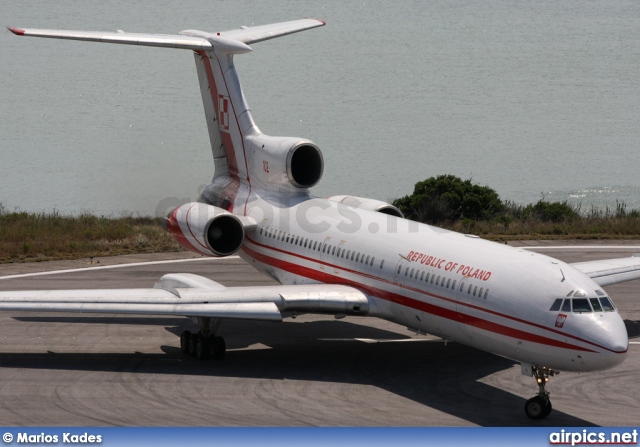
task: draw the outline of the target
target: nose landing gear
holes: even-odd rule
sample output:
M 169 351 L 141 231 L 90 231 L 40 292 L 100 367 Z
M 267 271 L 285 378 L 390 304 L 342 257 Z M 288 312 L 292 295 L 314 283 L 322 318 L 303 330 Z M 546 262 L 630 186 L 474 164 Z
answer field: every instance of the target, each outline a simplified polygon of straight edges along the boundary
M 525 412 L 528 417 L 535 420 L 543 419 L 548 416 L 552 410 L 552 406 L 549 395 L 545 388 L 546 383 L 549 381 L 549 377 L 560 373 L 553 370 L 532 366 L 531 369 L 532 374 L 535 378 L 539 388 L 538 394 L 534 397 L 528 400 L 525 404 Z

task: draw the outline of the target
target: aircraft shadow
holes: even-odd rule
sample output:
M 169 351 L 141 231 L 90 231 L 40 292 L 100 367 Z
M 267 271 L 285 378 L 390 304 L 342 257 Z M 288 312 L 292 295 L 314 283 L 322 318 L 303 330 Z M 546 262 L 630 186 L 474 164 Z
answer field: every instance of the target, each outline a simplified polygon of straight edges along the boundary
M 344 383 L 373 386 L 480 426 L 595 426 L 590 422 L 556 410 L 544 421 L 532 421 L 523 414 L 525 400 L 534 395 L 537 389 L 532 378 L 530 395 L 525 398 L 482 382 L 484 378 L 513 367 L 515 362 L 454 343 L 432 342 L 399 342 L 367 343 L 354 338 L 398 340 L 405 337 L 394 332 L 346 321 L 308 321 L 302 324 L 231 321 L 225 322 L 221 333 L 227 342 L 227 357 L 222 361 L 199 361 L 183 354 L 175 345 L 161 347 L 165 354 L 133 353 L 102 354 L 92 353 L 0 354 L 0 367 L 118 372 L 123 373 L 189 375 Z M 197 329 L 184 319 L 114 317 L 126 324 L 157 324 L 162 320 L 167 331 L 178 335 L 184 329 Z M 55 321 L 78 322 L 94 321 L 95 317 L 53 317 Z M 41 321 L 50 317 L 29 317 L 29 321 Z M 98 317 L 99 320 L 115 321 L 109 317 Z M 180 326 L 174 326 L 174 320 L 179 320 Z
M 625 319 L 624 321 L 627 331 L 629 339 L 631 339 L 640 338 L 640 320 L 635 321 L 633 320 Z

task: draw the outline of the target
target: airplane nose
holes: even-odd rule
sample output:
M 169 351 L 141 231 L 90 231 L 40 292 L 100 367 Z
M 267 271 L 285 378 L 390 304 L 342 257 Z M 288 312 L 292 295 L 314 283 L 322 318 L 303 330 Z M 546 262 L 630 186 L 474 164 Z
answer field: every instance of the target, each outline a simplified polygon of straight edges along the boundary
M 583 333 L 583 338 L 587 339 L 602 348 L 599 367 L 604 369 L 613 367 L 623 362 L 627 355 L 629 343 L 627 331 L 623 320 L 617 312 L 605 313 L 601 320 L 585 329 Z

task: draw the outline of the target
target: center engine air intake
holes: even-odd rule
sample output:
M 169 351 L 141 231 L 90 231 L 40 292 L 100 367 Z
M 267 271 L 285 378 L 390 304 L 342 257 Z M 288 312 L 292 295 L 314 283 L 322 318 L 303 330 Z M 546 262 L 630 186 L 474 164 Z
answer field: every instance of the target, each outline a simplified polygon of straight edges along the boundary
M 311 143 L 303 143 L 291 148 L 287 155 L 287 174 L 292 184 L 297 187 L 302 188 L 309 188 L 317 184 L 322 177 L 323 169 L 323 157 L 321 152 L 318 147 Z

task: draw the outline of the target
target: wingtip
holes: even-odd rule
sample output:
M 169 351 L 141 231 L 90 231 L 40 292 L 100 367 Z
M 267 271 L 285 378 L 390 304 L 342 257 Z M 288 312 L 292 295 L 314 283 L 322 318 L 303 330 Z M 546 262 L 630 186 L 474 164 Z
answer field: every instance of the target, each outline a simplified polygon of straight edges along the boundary
M 314 18 L 311 19 L 314 20 L 315 20 L 321 23 L 322 23 L 323 26 L 326 25 L 326 21 L 320 19 Z
M 25 30 L 19 28 L 13 27 L 7 27 L 7 29 L 13 33 L 13 34 L 21 36 L 25 34 Z

